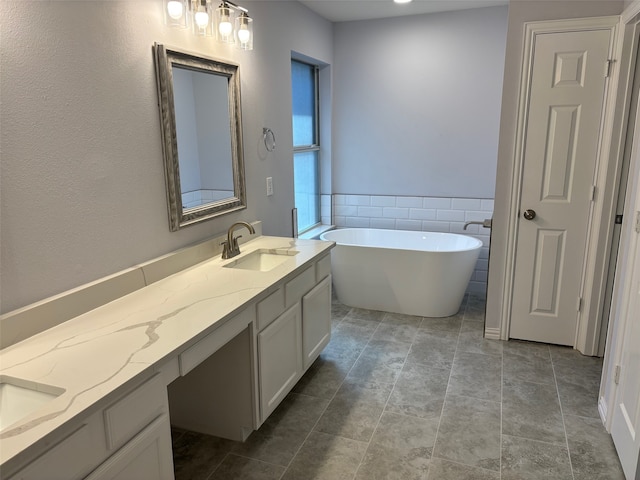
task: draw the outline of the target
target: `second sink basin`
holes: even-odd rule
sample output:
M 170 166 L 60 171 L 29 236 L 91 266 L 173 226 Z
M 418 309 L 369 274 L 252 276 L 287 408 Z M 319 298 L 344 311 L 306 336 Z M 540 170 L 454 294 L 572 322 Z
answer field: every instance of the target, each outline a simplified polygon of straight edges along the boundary
M 25 381 L 5 376 L 0 376 L 0 431 L 43 406 L 63 393 L 65 389 Z
M 223 266 L 227 268 L 236 268 L 263 272 L 268 271 L 280 265 L 290 259 L 299 252 L 291 250 L 277 250 L 259 249 Z

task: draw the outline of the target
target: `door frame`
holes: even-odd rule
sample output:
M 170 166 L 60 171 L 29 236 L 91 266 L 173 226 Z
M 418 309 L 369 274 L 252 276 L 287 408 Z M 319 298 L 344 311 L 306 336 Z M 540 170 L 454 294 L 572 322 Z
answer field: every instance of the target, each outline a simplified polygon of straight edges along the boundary
M 620 236 L 621 240 L 611 304 L 610 319 L 607 335 L 601 385 L 598 402 L 598 409 L 606 430 L 610 431 L 613 418 L 614 407 L 618 391 L 615 381 L 615 367 L 620 364 L 623 354 L 622 350 L 626 319 L 623 315 L 630 300 L 630 286 L 623 281 L 629 274 L 626 262 L 630 246 L 626 244 L 629 238 L 628 230 L 633 228 L 633 212 L 636 195 L 640 195 L 640 179 L 634 177 L 640 170 L 640 160 L 631 161 L 631 152 L 634 142 L 640 142 L 640 125 L 633 125 L 634 118 L 640 118 L 640 100 L 634 105 L 633 89 L 640 84 L 640 20 L 640 0 L 636 0 L 621 14 L 621 72 L 620 87 L 616 107 L 616 117 L 620 124 L 620 137 L 617 141 L 617 154 L 629 163 L 628 168 L 630 181 L 626 188 L 624 215 L 631 223 L 624 225 Z
M 620 165 L 618 157 L 609 155 L 614 134 L 614 109 L 619 71 L 614 60 L 605 87 L 605 97 L 602 123 L 596 162 L 596 177 L 594 181 L 596 188 L 595 200 L 591 206 L 588 229 L 587 247 L 581 282 L 582 307 L 580 312 L 576 311 L 577 326 L 574 347 L 586 355 L 593 355 L 597 353 L 609 258 L 613 228 L 615 202 Z M 509 335 L 514 289 L 515 259 L 522 184 L 526 128 L 536 36 L 541 34 L 598 30 L 608 30 L 612 33 L 609 48 L 609 59 L 621 58 L 617 55 L 619 47 L 616 35 L 620 20 L 619 16 L 589 18 L 525 23 L 523 57 L 519 95 L 511 195 L 508 210 L 507 242 L 506 247 L 506 275 L 500 315 L 500 339 L 507 340 Z M 609 162 L 609 158 L 616 160 Z

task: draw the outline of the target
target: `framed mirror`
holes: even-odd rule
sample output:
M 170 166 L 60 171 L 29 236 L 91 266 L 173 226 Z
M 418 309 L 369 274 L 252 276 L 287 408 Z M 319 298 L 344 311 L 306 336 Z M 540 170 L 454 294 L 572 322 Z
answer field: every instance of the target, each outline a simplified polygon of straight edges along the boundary
M 175 231 L 186 226 L 221 215 L 246 208 L 240 93 L 239 66 L 169 48 L 160 44 L 154 44 L 154 51 L 161 123 L 161 129 L 170 230 Z

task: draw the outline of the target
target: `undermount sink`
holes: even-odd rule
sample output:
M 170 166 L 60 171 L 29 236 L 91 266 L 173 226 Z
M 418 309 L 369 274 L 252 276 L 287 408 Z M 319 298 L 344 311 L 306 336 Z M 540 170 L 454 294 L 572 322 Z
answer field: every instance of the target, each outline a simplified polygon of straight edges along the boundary
M 288 250 L 277 250 L 259 249 L 227 264 L 223 267 L 230 268 L 237 268 L 241 269 L 265 272 L 270 270 L 282 264 L 298 253 L 298 251 Z
M 16 422 L 45 405 L 50 401 L 56 398 L 64 392 L 64 389 L 59 388 L 33 382 L 30 382 L 2 375 L 0 378 L 0 430 Z

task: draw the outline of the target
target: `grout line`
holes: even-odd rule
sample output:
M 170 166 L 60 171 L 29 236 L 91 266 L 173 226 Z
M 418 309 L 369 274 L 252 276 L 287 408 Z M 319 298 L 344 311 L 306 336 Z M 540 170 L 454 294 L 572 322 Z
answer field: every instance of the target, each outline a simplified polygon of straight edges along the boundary
M 468 294 L 466 300 L 464 303 L 464 311 L 460 325 L 456 342 L 456 346 L 454 350 L 454 354 L 450 370 L 442 406 L 438 420 L 438 425 L 436 431 L 433 448 L 427 473 L 427 480 L 429 477 L 429 473 L 431 465 L 431 460 L 433 460 L 438 440 L 438 436 L 440 432 L 440 428 L 444 411 L 445 405 L 447 401 L 448 393 L 455 361 L 456 356 L 461 333 L 467 306 L 469 301 L 469 296 Z
M 231 453 L 230 451 L 226 453 L 222 459 L 211 471 L 205 478 L 205 480 L 209 480 L 212 476 L 219 468 Z
M 568 437 L 566 429 L 565 417 L 559 392 L 559 389 L 555 369 L 555 365 L 553 359 L 553 355 L 550 348 L 549 350 L 551 363 L 554 379 L 559 406 L 562 419 L 563 428 L 565 436 L 565 444 L 567 452 L 572 479 L 576 480 L 575 479 L 574 471 L 572 463 L 571 454 L 568 442 Z

